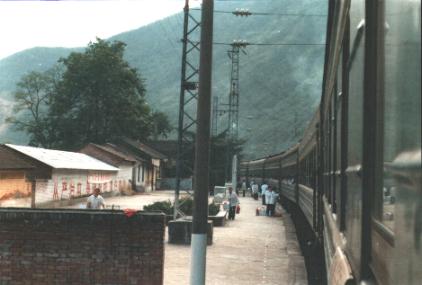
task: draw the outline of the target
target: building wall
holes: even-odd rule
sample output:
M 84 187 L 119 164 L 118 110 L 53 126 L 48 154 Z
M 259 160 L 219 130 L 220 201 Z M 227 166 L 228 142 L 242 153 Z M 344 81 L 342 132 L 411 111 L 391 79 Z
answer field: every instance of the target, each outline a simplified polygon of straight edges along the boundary
M 125 162 L 121 159 L 118 158 L 104 150 L 100 149 L 93 145 L 89 144 L 79 151 L 82 153 L 84 153 L 97 159 L 114 166 L 120 169 L 117 175 L 117 181 L 121 181 L 120 186 L 117 187 L 125 188 L 129 188 L 126 190 L 130 190 L 131 185 L 131 181 L 133 180 L 132 174 L 132 170 L 135 166 L 134 163 L 129 162 Z M 123 181 L 125 181 L 126 181 L 123 186 Z
M 122 212 L 80 210 L 76 211 L 52 210 L 26 210 L 12 211 L 0 208 L 0 267 L 0 284 L 9 284 L 20 285 L 26 284 L 41 285 L 60 284 L 89 285 L 93 284 L 100 285 L 112 284 L 119 285 L 144 284 L 163 284 L 163 279 L 165 217 L 161 214 L 138 213 L 130 218 L 126 217 Z
M 152 172 L 152 165 L 149 164 L 145 162 L 143 162 L 136 166 L 136 190 L 142 192 L 151 192 L 152 190 L 151 184 Z
M 36 181 L 36 191 L 35 203 L 38 204 L 59 200 L 63 200 L 75 198 L 91 194 L 94 188 L 99 187 L 102 192 L 112 192 L 110 191 L 118 192 L 129 183 L 118 177 L 116 172 L 98 171 L 72 170 L 66 170 L 61 169 L 57 170 L 53 170 L 52 179 L 48 180 L 42 180 L 40 179 Z
M 24 171 L 0 171 L 0 203 L 3 204 L 3 202 L 22 198 L 31 197 L 31 183 L 26 180 Z
M 128 188 L 126 189 L 131 189 L 133 177 L 132 178 L 133 172 L 133 165 L 120 165 L 117 167 L 121 170 L 119 170 L 116 177 L 117 181 L 125 181 L 124 187 Z

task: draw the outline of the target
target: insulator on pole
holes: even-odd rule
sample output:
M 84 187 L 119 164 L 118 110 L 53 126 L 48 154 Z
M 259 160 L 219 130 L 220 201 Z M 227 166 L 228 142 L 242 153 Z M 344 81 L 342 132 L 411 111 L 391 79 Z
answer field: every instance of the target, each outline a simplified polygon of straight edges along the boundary
M 241 17 L 245 16 L 246 17 L 252 15 L 252 14 L 248 9 L 240 8 L 242 9 L 237 8 L 236 10 L 232 12 L 235 16 L 239 16 Z

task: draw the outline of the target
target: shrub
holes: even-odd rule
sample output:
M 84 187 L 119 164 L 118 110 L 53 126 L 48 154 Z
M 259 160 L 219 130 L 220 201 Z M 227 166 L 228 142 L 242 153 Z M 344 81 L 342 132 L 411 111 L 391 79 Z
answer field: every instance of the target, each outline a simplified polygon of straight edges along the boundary
M 174 207 L 170 200 L 166 200 L 168 201 L 160 201 L 144 206 L 143 210 L 146 211 L 160 211 L 167 215 L 172 215 L 174 210 Z M 193 214 L 193 199 L 190 197 L 184 197 L 179 200 L 180 208 L 180 209 L 184 214 L 189 216 Z M 209 203 L 208 211 L 209 215 L 215 215 L 219 212 L 220 206 L 215 204 L 216 203 L 211 203 L 210 205 Z
M 167 215 L 169 215 L 173 214 L 173 208 L 172 204 L 170 200 L 166 200 L 168 201 L 161 201 L 155 202 L 151 204 L 144 206 L 144 211 L 160 211 Z
M 190 197 L 184 197 L 180 199 L 179 202 L 180 207 L 178 208 L 186 215 L 191 216 L 193 213 L 193 199 Z
M 213 216 L 217 215 L 218 211 L 219 213 L 220 207 L 220 206 L 214 203 L 210 203 L 212 204 L 209 204 L 208 209 L 208 215 Z

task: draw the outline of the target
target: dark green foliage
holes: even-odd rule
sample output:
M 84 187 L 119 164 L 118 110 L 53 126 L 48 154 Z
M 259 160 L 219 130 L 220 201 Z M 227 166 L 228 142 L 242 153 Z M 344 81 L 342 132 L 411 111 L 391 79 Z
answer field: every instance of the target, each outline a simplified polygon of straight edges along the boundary
M 172 215 L 173 213 L 173 208 L 172 204 L 170 200 L 166 200 L 168 201 L 158 201 L 153 203 L 149 205 L 144 206 L 143 210 L 146 211 L 160 211 L 167 215 Z
M 161 134 L 164 138 L 167 138 L 167 134 L 172 131 L 173 128 L 172 128 L 167 116 L 164 113 L 160 112 L 155 112 L 152 114 L 153 126 L 153 140 L 157 140 L 159 135 Z
M 20 81 L 17 84 L 17 90 L 14 94 L 16 104 L 14 106 L 12 115 L 7 118 L 7 122 L 13 124 L 17 130 L 26 132 L 29 136 L 29 144 L 39 144 L 45 147 L 49 146 L 48 121 L 47 113 L 51 92 L 54 87 L 53 77 L 49 75 L 52 73 L 43 72 L 43 73 L 34 71 L 22 77 Z
M 179 209 L 186 215 L 192 215 L 193 213 L 193 199 L 190 197 L 184 197 L 179 200 Z
M 55 131 L 56 146 L 66 148 L 78 148 L 89 142 L 100 143 L 112 140 L 120 136 L 125 136 L 136 139 L 147 136 L 152 132 L 151 111 L 144 99 L 145 91 L 144 84 L 137 70 L 131 67 L 123 58 L 125 44 L 121 42 L 114 42 L 110 43 L 98 38 L 96 43 L 90 43 L 84 53 L 71 53 L 68 57 L 61 60 L 66 69 L 60 82 L 52 97 L 50 109 L 50 115 Z
M 167 215 L 172 215 L 174 210 L 174 207 L 169 199 L 166 201 L 158 201 L 148 205 L 144 206 L 143 210 L 146 211 L 160 211 Z M 180 205 L 181 203 L 180 210 L 186 215 L 192 215 L 193 213 L 193 199 L 190 197 L 184 197 L 179 200 Z M 219 211 L 220 206 L 213 203 L 211 203 L 208 208 L 209 210 L 209 215 L 216 215 Z
M 212 203 L 210 204 L 209 204 L 208 208 L 208 212 L 210 216 L 216 216 L 220 209 L 220 205 L 217 205 L 213 203 Z

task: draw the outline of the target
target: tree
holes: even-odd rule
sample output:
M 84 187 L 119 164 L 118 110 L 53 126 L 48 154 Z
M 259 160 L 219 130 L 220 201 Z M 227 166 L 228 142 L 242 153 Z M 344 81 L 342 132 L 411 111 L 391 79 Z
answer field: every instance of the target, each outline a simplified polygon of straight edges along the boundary
M 84 53 L 73 52 L 66 58 L 60 60 L 65 69 L 61 79 L 52 93 L 49 114 L 49 123 L 54 132 L 54 145 L 61 148 L 76 149 L 89 142 L 100 143 L 113 140 L 121 136 L 125 136 L 134 139 L 144 139 L 151 135 L 154 129 L 154 117 L 166 118 L 164 114 L 157 113 L 153 114 L 144 99 L 145 91 L 144 81 L 137 70 L 131 67 L 123 58 L 125 43 L 117 41 L 109 42 L 97 38 L 95 43 L 90 43 Z M 161 131 L 166 133 L 166 127 Z
M 41 145 L 47 148 L 48 144 L 48 128 L 46 128 L 47 121 L 46 113 L 53 84 L 52 78 L 47 73 L 33 72 L 23 76 L 17 84 L 17 90 L 14 94 L 15 100 L 16 102 L 14 106 L 13 115 L 7 118 L 7 122 L 14 124 L 16 129 L 27 132 L 30 137 L 30 145 Z
M 152 114 L 153 126 L 154 124 L 153 136 L 153 140 L 157 140 L 159 135 L 161 134 L 164 138 L 167 138 L 168 133 L 170 133 L 173 129 L 171 126 L 167 116 L 164 113 L 160 112 L 155 112 Z
M 158 112 L 152 112 L 145 100 L 145 90 L 144 81 L 137 70 L 131 67 L 123 58 L 126 44 L 118 41 L 110 42 L 100 39 L 93 43 L 89 43 L 84 52 L 73 52 L 66 58 L 61 58 L 56 66 L 44 73 L 33 72 L 23 77 L 17 86 L 15 111 L 15 115 L 8 118 L 8 122 L 13 123 L 17 129 L 27 132 L 30 136 L 30 144 L 67 149 L 77 149 L 89 142 L 100 143 L 114 140 L 122 136 L 137 140 L 144 140 L 153 134 L 157 136 L 166 134 L 172 130 L 165 114 Z

